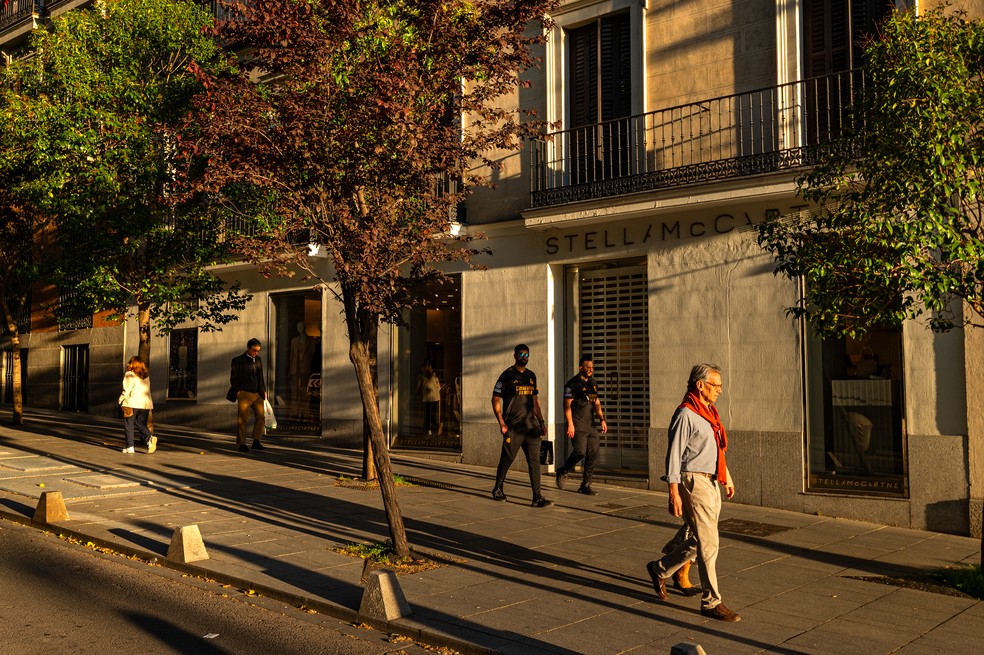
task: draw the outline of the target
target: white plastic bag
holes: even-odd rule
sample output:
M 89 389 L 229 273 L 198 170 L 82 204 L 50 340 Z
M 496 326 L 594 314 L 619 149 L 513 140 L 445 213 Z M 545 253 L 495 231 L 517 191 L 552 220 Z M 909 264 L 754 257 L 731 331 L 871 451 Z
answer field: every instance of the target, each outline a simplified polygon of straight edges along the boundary
M 267 429 L 277 429 L 277 420 L 274 413 L 272 405 L 267 399 L 264 399 L 264 424 Z

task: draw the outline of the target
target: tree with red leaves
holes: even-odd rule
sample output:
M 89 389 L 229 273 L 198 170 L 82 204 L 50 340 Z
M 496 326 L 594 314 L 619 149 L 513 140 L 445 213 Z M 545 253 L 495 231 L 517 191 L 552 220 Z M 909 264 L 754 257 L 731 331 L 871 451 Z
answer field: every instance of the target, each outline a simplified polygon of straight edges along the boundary
M 188 190 L 217 199 L 226 212 L 250 224 L 236 239 L 242 254 L 265 274 L 300 274 L 333 292 L 342 304 L 349 337 L 349 355 L 355 369 L 395 554 L 404 558 L 409 552 L 379 413 L 373 348 L 379 320 L 398 324 L 417 284 L 442 277 L 434 262 L 468 262 L 477 252 L 469 236 L 455 236 L 456 208 L 474 187 L 488 184 L 502 154 L 521 148 L 523 140 L 544 128 L 530 113 L 508 109 L 527 69 L 536 64 L 534 49 L 544 41 L 554 0 L 266 0 L 262 3 L 219 0 L 229 19 L 218 23 L 214 35 L 240 53 L 237 75 L 201 77 L 207 88 L 194 118 L 185 126 L 180 147 L 188 159 Z M 310 257 L 298 244 L 322 247 L 331 266 Z

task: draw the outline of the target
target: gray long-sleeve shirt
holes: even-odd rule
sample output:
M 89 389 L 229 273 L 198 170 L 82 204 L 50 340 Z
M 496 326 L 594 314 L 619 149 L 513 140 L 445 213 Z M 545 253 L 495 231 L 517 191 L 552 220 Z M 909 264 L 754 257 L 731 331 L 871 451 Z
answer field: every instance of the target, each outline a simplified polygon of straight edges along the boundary
M 714 475 L 717 469 L 717 443 L 710 423 L 689 408 L 678 408 L 671 419 L 666 460 L 667 482 L 680 484 L 682 472 L 699 472 Z

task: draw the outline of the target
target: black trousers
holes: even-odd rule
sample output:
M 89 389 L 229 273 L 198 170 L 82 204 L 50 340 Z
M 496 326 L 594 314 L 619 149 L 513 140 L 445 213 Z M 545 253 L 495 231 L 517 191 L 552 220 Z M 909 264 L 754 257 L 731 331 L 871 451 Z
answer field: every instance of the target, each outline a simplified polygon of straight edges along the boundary
M 439 401 L 423 401 L 424 415 L 424 425 L 426 430 L 431 431 L 438 431 L 438 405 Z
M 573 439 L 573 451 L 569 456 L 562 467 L 558 469 L 558 473 L 566 474 L 572 471 L 575 465 L 583 459 L 584 460 L 582 485 L 590 485 L 600 446 L 600 437 L 597 431 L 576 430 Z
M 521 448 L 525 455 L 528 468 L 531 487 L 534 499 L 541 498 L 541 469 L 539 459 L 539 454 L 541 442 L 541 436 L 539 432 L 533 433 L 527 433 L 523 431 L 510 429 L 503 437 L 503 443 L 496 475 L 496 485 L 501 486 L 505 480 L 507 472 Z

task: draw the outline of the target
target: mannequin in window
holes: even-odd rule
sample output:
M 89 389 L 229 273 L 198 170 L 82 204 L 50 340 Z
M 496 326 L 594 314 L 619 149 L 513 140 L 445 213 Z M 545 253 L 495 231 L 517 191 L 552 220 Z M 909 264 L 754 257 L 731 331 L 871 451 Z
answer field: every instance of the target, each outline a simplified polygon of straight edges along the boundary
M 427 360 L 423 365 L 418 380 L 418 385 L 424 409 L 424 427 L 429 437 L 439 430 L 439 409 L 441 385 L 440 379 L 433 369 L 431 362 Z
M 315 340 L 306 334 L 304 321 L 299 321 L 296 325 L 298 335 L 291 340 L 288 377 L 290 414 L 292 418 L 300 418 L 307 412 L 307 385 L 311 370 L 311 359 L 315 344 Z
M 178 397 L 189 397 L 187 386 L 188 350 L 187 340 L 186 336 L 182 334 L 179 338 L 179 344 L 177 350 L 177 367 L 178 389 Z

